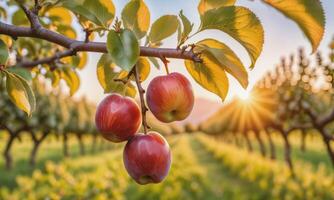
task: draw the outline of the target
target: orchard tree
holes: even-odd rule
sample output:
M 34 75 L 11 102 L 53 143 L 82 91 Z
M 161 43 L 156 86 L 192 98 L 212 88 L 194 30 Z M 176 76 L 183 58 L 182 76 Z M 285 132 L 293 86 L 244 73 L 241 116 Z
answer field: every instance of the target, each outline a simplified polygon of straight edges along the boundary
M 103 53 L 97 65 L 97 75 L 104 92 L 113 94 L 102 101 L 97 111 L 96 118 L 97 128 L 102 132 L 104 137 L 115 142 L 129 140 L 125 153 L 125 165 L 132 177 L 140 184 L 161 181 L 168 172 L 170 163 L 169 146 L 158 133 L 150 132 L 146 119 L 145 89 L 140 85 L 148 77 L 151 64 L 159 68 L 161 60 L 166 71 L 166 76 L 156 77 L 150 84 L 146 95 L 147 105 L 156 118 L 164 122 L 170 122 L 185 119 L 192 110 L 194 98 L 190 83 L 182 74 L 175 72 L 169 73 L 169 58 L 184 59 L 186 69 L 194 80 L 204 88 L 216 94 L 224 101 L 229 88 L 226 72 L 237 79 L 245 89 L 248 84 L 248 76 L 246 68 L 233 50 L 216 38 L 205 38 L 193 44 L 188 41 L 199 33 L 211 29 L 225 32 L 243 46 L 248 53 L 251 61 L 250 69 L 254 67 L 263 47 L 264 31 L 260 21 L 254 13 L 247 8 L 235 5 L 236 0 L 199 0 L 198 10 L 201 22 L 199 27 L 194 27 L 193 23 L 181 12 L 177 15 L 163 15 L 151 24 L 149 8 L 143 0 L 132 0 L 127 3 L 119 17 L 115 16 L 115 6 L 111 0 L 37 0 L 33 1 L 17 0 L 5 1 L 1 10 L 0 32 L 2 39 L 0 43 L 1 55 L 0 60 L 2 76 L 6 79 L 6 87 L 12 102 L 29 115 L 34 112 L 35 98 L 32 89 L 22 75 L 28 68 L 34 77 L 41 75 L 52 80 L 54 86 L 58 86 L 59 80 L 64 80 L 70 88 L 70 93 L 74 94 L 81 84 L 77 71 L 86 66 L 87 52 L 96 52 Z M 313 51 L 317 49 L 323 35 L 325 19 L 320 0 L 264 0 L 260 2 L 273 7 L 298 24 L 312 45 Z M 141 162 L 150 161 L 157 171 L 144 169 L 134 165 L 132 149 L 143 153 Z M 174 47 L 162 48 L 163 40 L 177 33 L 177 42 Z M 152 147 L 152 152 L 147 152 L 136 144 L 141 140 Z M 75 22 L 85 34 L 84 39 L 78 36 L 79 29 L 72 28 L 74 16 Z M 106 42 L 93 42 L 97 35 L 107 37 Z M 164 156 L 164 163 L 150 157 L 156 154 Z M 138 91 L 140 101 L 140 113 L 137 103 L 132 100 Z M 143 123 L 144 135 L 136 134 L 140 126 L 138 122 Z M 7 10 L 14 10 L 14 13 L 7 13 Z M 124 119 L 128 119 L 128 123 L 123 123 Z M 140 173 L 133 173 L 132 169 Z

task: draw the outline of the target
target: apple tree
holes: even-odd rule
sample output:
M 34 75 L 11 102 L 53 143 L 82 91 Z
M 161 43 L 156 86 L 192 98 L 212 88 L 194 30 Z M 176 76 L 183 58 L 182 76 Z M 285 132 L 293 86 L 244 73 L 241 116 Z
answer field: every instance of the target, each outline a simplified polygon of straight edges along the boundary
M 259 18 L 248 8 L 236 5 L 236 0 L 199 0 L 198 11 L 201 24 L 197 27 L 180 11 L 178 15 L 163 15 L 151 23 L 149 6 L 142 0 L 130 0 L 122 10 L 120 16 L 115 16 L 115 6 L 111 0 L 37 0 L 33 1 L 19 0 L 10 0 L 2 3 L 0 29 L 1 39 L 0 46 L 0 69 L 2 76 L 6 81 L 7 92 L 14 104 L 29 115 L 33 115 L 34 107 L 36 101 L 29 83 L 21 74 L 29 72 L 34 78 L 40 75 L 51 80 L 54 86 L 58 85 L 60 80 L 64 80 L 70 88 L 70 93 L 74 94 L 80 86 L 79 70 L 85 67 L 88 56 L 86 52 L 97 52 L 102 54 L 97 66 L 98 80 L 106 93 L 113 93 L 102 101 L 97 110 L 96 119 L 97 127 L 106 139 L 116 142 L 130 140 L 128 148 L 144 153 L 148 156 L 164 152 L 164 161 L 160 163 L 155 160 L 159 170 L 153 173 L 151 169 L 146 171 L 138 166 L 127 163 L 129 173 L 139 183 L 160 182 L 168 172 L 170 161 L 169 147 L 162 136 L 155 132 L 148 132 L 149 128 L 146 119 L 146 112 L 149 108 L 154 116 L 164 122 L 170 122 L 185 119 L 192 110 L 194 96 L 189 82 L 185 76 L 177 72 L 169 73 L 169 59 L 183 59 L 188 73 L 197 83 L 207 90 L 218 95 L 224 101 L 229 88 L 227 73 L 231 74 L 245 89 L 248 84 L 248 74 L 245 66 L 233 50 L 217 38 L 204 38 L 194 43 L 189 43 L 189 39 L 206 30 L 215 30 L 224 32 L 243 46 L 248 53 L 251 63 L 250 68 L 254 68 L 261 53 L 264 41 L 264 30 Z M 276 9 L 290 19 L 296 22 L 312 45 L 313 51 L 317 49 L 324 31 L 325 18 L 320 0 L 264 0 L 260 2 Z M 160 60 L 166 72 L 166 76 L 157 77 L 150 84 L 146 96 L 147 107 L 145 101 L 145 90 L 141 84 L 149 75 L 151 65 L 159 68 Z M 167 48 L 162 47 L 164 40 L 175 34 L 177 35 L 176 46 Z M 152 146 L 152 152 L 146 152 L 130 138 L 146 141 L 148 146 Z M 131 99 L 138 93 L 141 108 Z M 106 38 L 106 42 L 93 42 L 96 36 Z M 144 129 L 144 134 L 136 134 L 141 122 Z M 127 160 L 131 160 L 132 150 L 129 150 Z M 133 170 L 139 170 L 139 174 L 134 175 Z M 6 11 L 14 9 L 14 13 Z M 82 31 L 85 38 L 80 37 Z

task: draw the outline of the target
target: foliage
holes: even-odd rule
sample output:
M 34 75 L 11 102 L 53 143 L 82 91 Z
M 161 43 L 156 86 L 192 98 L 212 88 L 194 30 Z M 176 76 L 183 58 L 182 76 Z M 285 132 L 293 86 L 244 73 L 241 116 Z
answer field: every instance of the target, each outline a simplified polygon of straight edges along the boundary
M 198 11 L 201 22 L 196 31 L 193 23 L 180 11 L 179 15 L 163 15 L 151 24 L 149 6 L 142 0 L 130 0 L 122 10 L 120 18 L 116 18 L 116 8 L 111 0 L 88 1 L 90 0 L 74 1 L 67 0 L 53 1 L 40 0 L 35 2 L 25 1 L 7 1 L 1 9 L 2 17 L 15 28 L 31 25 L 32 32 L 42 28 L 49 34 L 53 34 L 62 39 L 50 39 L 36 35 L 32 38 L 26 37 L 20 37 L 14 41 L 6 36 L 14 35 L 4 30 L 0 44 L 2 71 L 9 78 L 8 85 L 12 80 L 9 71 L 13 66 L 30 68 L 37 74 L 52 80 L 54 86 L 58 86 L 60 78 L 65 80 L 70 89 L 70 95 L 75 94 L 81 84 L 77 73 L 87 64 L 87 52 L 78 53 L 89 48 L 93 51 L 102 52 L 101 47 L 107 46 L 107 52 L 110 57 L 109 66 L 115 66 L 112 75 L 107 74 L 107 68 L 98 68 L 98 78 L 105 92 L 115 92 L 135 97 L 135 89 L 132 85 L 131 72 L 134 66 L 139 64 L 144 48 L 150 50 L 149 61 L 145 62 L 145 66 L 152 64 L 158 67 L 158 63 L 155 57 L 159 58 L 165 63 L 170 54 L 159 53 L 159 49 L 165 39 L 177 33 L 177 47 L 174 52 L 178 58 L 186 59 L 185 64 L 190 75 L 203 87 L 209 91 L 215 93 L 224 101 L 229 88 L 226 72 L 230 74 L 238 80 L 242 86 L 246 88 L 248 84 L 248 76 L 246 68 L 235 53 L 221 41 L 209 38 L 196 42 L 190 51 L 191 59 L 182 54 L 189 47 L 188 40 L 198 33 L 208 29 L 213 29 L 224 32 L 240 43 L 248 53 L 251 61 L 251 69 L 255 66 L 256 61 L 261 53 L 264 40 L 264 31 L 260 21 L 255 14 L 247 8 L 235 5 L 236 1 L 199 0 Z M 298 24 L 301 29 L 306 35 L 315 50 L 322 38 L 324 30 L 325 20 L 321 3 L 315 0 L 309 1 L 263 1 L 273 7 Z M 25 87 L 16 86 L 15 90 L 22 91 L 13 98 L 13 102 L 20 108 L 31 114 L 34 102 L 30 89 Z M 96 35 L 108 37 L 106 43 L 97 44 L 92 42 Z M 80 28 L 84 30 L 86 47 L 77 47 L 84 44 L 78 40 Z M 115 73 L 128 74 L 128 78 L 121 76 L 122 82 L 113 81 L 120 78 Z M 148 70 L 144 70 L 142 76 L 146 78 L 149 74 Z M 7 62 L 9 53 L 16 56 Z M 142 38 L 146 40 L 145 45 L 140 47 Z M 31 20 L 36 17 L 39 21 Z M 7 12 L 14 9 L 14 13 Z M 182 52 L 176 50 L 183 48 Z M 65 54 L 65 48 L 69 49 Z M 101 59 L 105 58 L 104 54 Z

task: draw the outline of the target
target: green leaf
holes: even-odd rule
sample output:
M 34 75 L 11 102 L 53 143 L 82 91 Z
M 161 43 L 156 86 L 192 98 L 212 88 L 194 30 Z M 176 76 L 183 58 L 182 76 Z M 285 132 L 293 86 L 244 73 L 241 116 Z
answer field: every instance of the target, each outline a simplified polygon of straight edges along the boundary
M 313 52 L 315 52 L 319 45 L 321 41 L 324 34 L 325 21 L 325 17 L 323 8 L 319 0 L 300 0 L 296 1 L 268 0 L 264 0 L 264 2 L 281 12 L 287 17 L 295 21 L 302 30 L 312 45 Z
M 130 71 L 136 63 L 139 57 L 140 51 L 140 49 L 138 41 L 136 37 L 132 31 L 126 29 L 121 31 L 121 33 L 118 33 L 112 30 L 109 33 L 107 39 L 107 48 L 110 55 L 115 64 L 122 68 L 123 70 Z
M 7 46 L 5 42 L 1 39 L 0 40 L 0 65 L 6 65 L 9 55 L 9 51 Z
M 114 81 L 114 79 L 118 79 L 120 78 L 120 74 L 116 72 L 116 67 L 112 60 L 111 56 L 108 54 L 103 54 L 98 62 L 97 67 L 97 76 L 100 84 L 104 90 L 105 93 L 110 93 L 112 92 L 124 94 L 127 96 L 133 97 L 133 99 L 136 95 L 136 91 L 134 86 L 130 83 L 126 85 L 122 84 L 124 83 Z
M 99 26 L 103 27 L 108 28 L 112 22 L 115 15 L 115 8 L 111 0 L 96 0 L 94 1 L 90 0 L 80 1 L 64 0 L 61 5 L 66 8 L 70 10 L 74 13 L 90 21 Z
M 160 65 L 159 64 L 158 59 L 157 59 L 154 57 L 147 57 L 152 64 L 159 70 L 160 69 Z
M 179 42 L 183 41 L 181 40 L 186 40 L 188 37 L 193 28 L 193 25 L 185 15 L 184 16 L 182 9 L 179 14 L 179 16 L 182 22 L 183 27 L 183 31 L 182 32 L 180 37 L 179 35 Z
M 131 0 L 124 8 L 122 12 L 122 19 L 124 27 L 133 31 L 137 37 L 139 39 L 143 38 L 146 34 L 149 28 L 150 24 L 150 13 L 148 8 L 143 0 Z
M 21 77 L 12 73 L 5 71 L 6 77 L 6 86 L 7 92 L 11 100 L 17 107 L 25 112 L 30 116 L 33 111 L 34 111 L 36 104 L 36 102 L 35 97 L 31 88 L 27 82 Z
M 217 9 L 213 9 L 206 12 L 204 14 L 201 18 L 201 25 L 200 30 L 211 29 L 217 29 L 222 31 L 228 34 L 244 46 L 248 53 L 251 59 L 251 68 L 253 68 L 257 59 L 261 53 L 263 47 L 264 39 L 264 31 L 260 21 L 253 12 L 246 8 L 238 6 L 229 6 L 227 7 L 221 7 Z
M 229 47 L 222 43 L 216 40 L 212 39 L 206 39 L 195 44 L 199 46 L 199 49 L 204 49 L 207 53 L 211 53 L 211 55 L 215 58 L 215 62 L 220 64 L 224 69 L 225 70 L 237 79 L 242 86 L 246 89 L 248 85 L 248 74 L 242 63 L 238 57 Z
M 109 27 L 113 20 L 115 15 L 115 7 L 112 1 L 113 0 L 93 0 L 95 1 L 89 0 L 85 0 L 84 5 L 82 5 L 86 8 L 90 8 L 88 10 L 92 12 L 105 28 Z
M 12 16 L 12 21 L 13 25 L 20 26 L 29 26 L 29 22 L 23 10 L 22 9 L 18 9 Z
M 91 12 L 81 4 L 78 2 L 67 0 L 62 3 L 62 6 L 70 10 L 77 15 L 78 15 L 92 22 L 97 25 L 102 26 L 104 26 L 103 25 L 94 14 L 94 13 Z
M 179 25 L 179 20 L 178 22 L 177 16 L 173 15 L 164 15 L 158 19 L 153 23 L 149 34 L 148 39 L 151 44 L 159 43 L 160 42 L 164 39 L 167 38 L 172 35 L 176 32 Z
M 6 70 L 10 72 L 16 74 L 24 78 L 25 80 L 30 81 L 32 80 L 32 76 L 30 71 L 27 69 L 20 67 L 11 67 Z
M 80 86 L 80 79 L 76 71 L 72 69 L 67 67 L 68 68 L 63 68 L 61 72 L 61 78 L 65 81 L 68 86 L 70 90 L 70 94 L 71 96 L 75 94 L 78 90 Z
M 236 0 L 201 0 L 198 6 L 198 10 L 200 14 L 201 15 L 202 15 L 207 11 L 213 9 L 214 9 L 225 6 L 233 6 L 235 4 Z
M 203 61 L 202 63 L 194 62 L 189 60 L 185 60 L 186 69 L 198 84 L 199 84 L 204 88 L 209 91 L 216 94 L 224 101 L 228 92 L 229 87 L 229 83 L 225 72 L 223 67 L 220 66 L 220 63 L 217 63 L 215 57 L 213 57 L 211 53 L 205 50 L 201 52 L 201 57 Z

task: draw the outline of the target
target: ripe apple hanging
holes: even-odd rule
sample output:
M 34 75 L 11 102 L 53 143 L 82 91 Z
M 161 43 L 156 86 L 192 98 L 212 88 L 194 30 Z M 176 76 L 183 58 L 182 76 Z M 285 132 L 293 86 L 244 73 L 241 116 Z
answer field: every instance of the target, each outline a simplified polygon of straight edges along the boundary
M 172 73 L 165 76 L 159 76 L 153 79 L 150 83 L 147 89 L 147 103 L 149 108 L 155 117 L 161 121 L 167 123 L 175 121 L 179 121 L 184 119 L 191 113 L 194 103 L 194 96 L 191 84 L 186 77 L 179 73 Z
M 123 155 L 123 159 L 125 167 L 130 175 L 138 184 L 159 183 L 166 177 L 169 171 L 171 163 L 171 154 L 168 142 L 157 132 L 149 132 L 146 134 L 138 134 L 134 137 L 126 144 Z
M 123 97 L 118 94 L 113 94 L 106 97 L 99 105 L 96 112 L 95 120 L 97 129 L 101 132 L 103 137 L 108 140 L 114 142 L 119 142 L 126 141 L 133 137 L 139 129 L 141 124 L 141 112 L 139 107 L 136 102 L 132 99 L 128 97 Z

